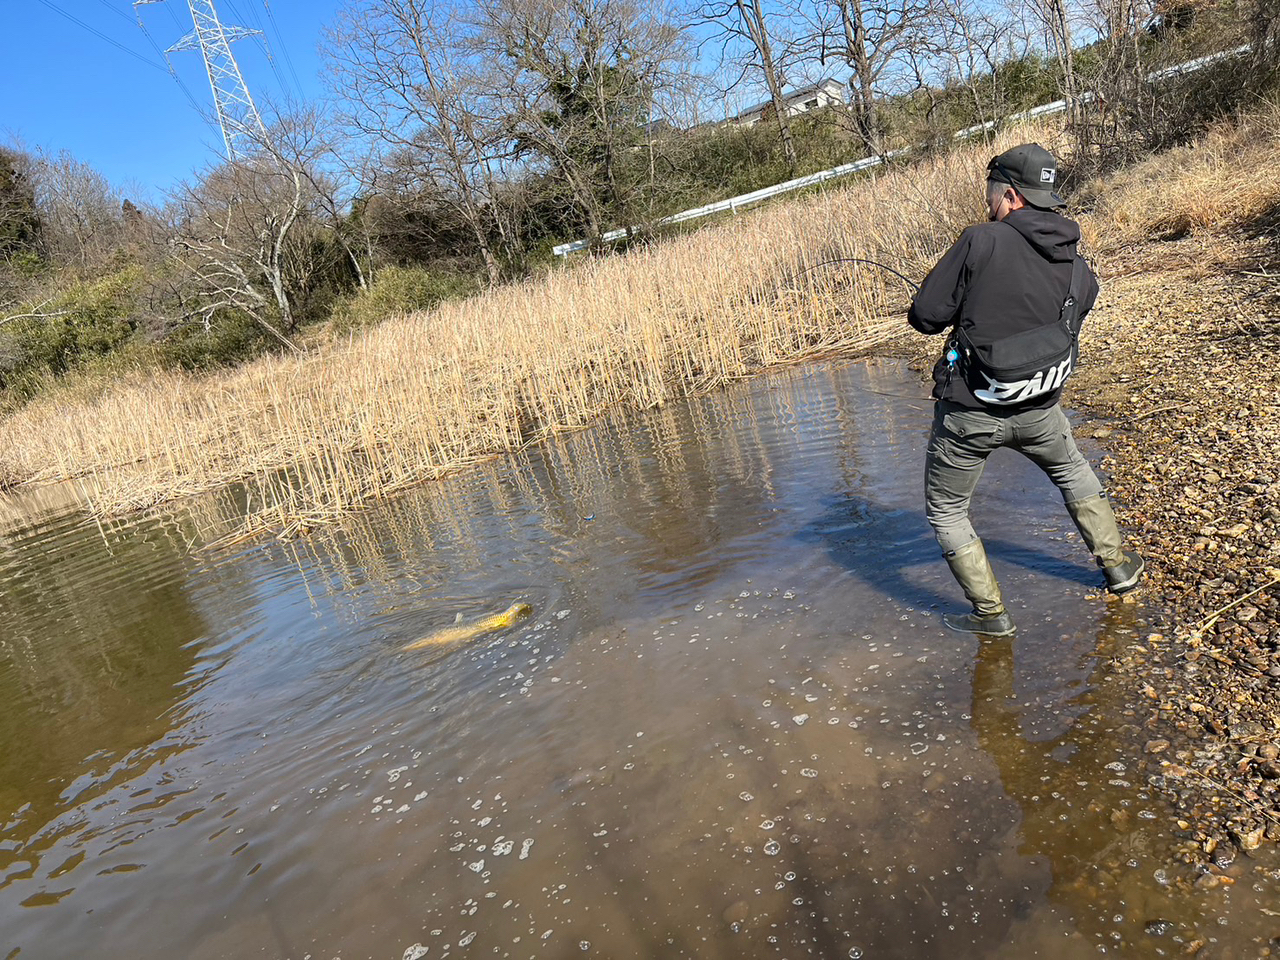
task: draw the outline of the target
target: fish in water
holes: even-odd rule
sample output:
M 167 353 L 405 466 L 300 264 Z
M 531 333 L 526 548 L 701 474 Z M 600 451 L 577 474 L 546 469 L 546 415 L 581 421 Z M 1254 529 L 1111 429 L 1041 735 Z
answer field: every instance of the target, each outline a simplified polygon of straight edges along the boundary
M 532 613 L 532 608 L 528 603 L 516 602 L 503 612 L 489 616 L 470 624 L 458 624 L 440 629 L 403 647 L 401 651 L 410 651 L 459 643 L 476 638 L 490 632 L 509 627 Z

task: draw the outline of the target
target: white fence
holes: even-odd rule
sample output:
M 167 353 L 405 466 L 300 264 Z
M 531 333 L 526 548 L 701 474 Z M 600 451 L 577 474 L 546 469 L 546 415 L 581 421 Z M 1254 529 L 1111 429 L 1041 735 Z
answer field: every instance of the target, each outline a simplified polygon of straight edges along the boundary
M 731 212 L 769 198 L 869 169 L 908 154 L 911 148 L 902 148 L 879 156 L 869 157 L 760 189 L 752 192 L 684 211 L 662 218 L 655 222 L 656 226 L 675 224 L 723 212 Z M 954 134 L 954 140 L 966 139 L 990 130 L 1001 124 L 1015 123 L 1066 111 L 1068 102 L 1064 99 L 1034 107 L 1028 110 L 961 130 Z M 1246 45 L 1152 72 L 1146 76 L 1147 82 L 1155 82 L 1199 70 L 1227 58 L 1241 55 L 1251 49 Z M 553 247 L 553 253 L 559 256 L 586 249 L 591 245 L 591 240 L 578 240 Z M 602 242 L 615 242 L 637 231 L 637 226 L 607 231 L 601 237 Z M 1089 103 L 1095 95 L 1086 92 L 1080 99 Z

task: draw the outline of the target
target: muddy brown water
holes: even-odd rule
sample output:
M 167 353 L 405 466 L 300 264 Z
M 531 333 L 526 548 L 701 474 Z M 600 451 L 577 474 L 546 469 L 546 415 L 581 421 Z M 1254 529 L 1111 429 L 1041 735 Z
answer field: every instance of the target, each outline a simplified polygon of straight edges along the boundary
M 0 958 L 52 958 L 823 957 L 911 958 L 1177 956 L 1202 939 L 1201 957 L 1251 957 L 1279 929 L 1277 883 L 1250 861 L 1234 885 L 1192 894 L 1169 882 L 1174 826 L 1135 776 L 1114 732 L 1128 708 L 1108 692 L 1107 657 L 1143 638 L 1143 607 L 1101 601 L 1094 571 L 1047 480 L 1013 455 L 994 459 L 974 511 L 1021 629 L 1012 643 L 948 634 L 937 614 L 961 604 L 920 510 L 920 479 L 929 412 L 911 375 L 885 363 L 824 365 L 783 373 L 661 410 L 628 414 L 398 499 L 296 543 L 205 550 L 199 513 L 102 528 L 69 513 L 6 507 L 0 555 Z M 400 647 L 445 626 L 498 612 L 517 600 L 533 605 L 527 621 L 456 647 L 403 652 Z

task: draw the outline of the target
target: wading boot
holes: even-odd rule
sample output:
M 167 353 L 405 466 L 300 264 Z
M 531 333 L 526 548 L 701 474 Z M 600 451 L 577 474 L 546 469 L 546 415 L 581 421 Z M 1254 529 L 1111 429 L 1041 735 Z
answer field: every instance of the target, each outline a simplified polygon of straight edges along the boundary
M 976 540 L 944 555 L 953 575 L 974 608 L 971 612 L 963 614 L 948 614 L 943 616 L 944 624 L 951 630 L 1000 637 L 1012 635 L 1016 629 L 1011 617 L 1004 608 L 998 584 L 988 561 L 981 540 Z
M 1114 594 L 1122 594 L 1136 587 L 1146 563 L 1138 554 L 1122 549 L 1121 538 L 1110 503 L 1104 492 L 1098 495 L 1065 504 L 1085 543 L 1102 569 L 1109 589 Z

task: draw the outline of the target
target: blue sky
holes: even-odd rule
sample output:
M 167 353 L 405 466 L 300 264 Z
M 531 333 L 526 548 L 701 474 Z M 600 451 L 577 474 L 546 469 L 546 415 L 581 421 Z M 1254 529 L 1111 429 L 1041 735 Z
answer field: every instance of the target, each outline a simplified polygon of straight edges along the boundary
M 199 52 L 172 53 L 168 59 L 182 84 L 171 77 L 162 52 L 193 29 L 186 0 L 160 0 L 137 8 L 146 29 L 141 28 L 131 0 L 0 0 L 8 25 L 0 34 L 0 142 L 56 153 L 64 149 L 79 161 L 88 163 L 134 200 L 161 203 L 168 191 L 223 155 L 220 130 L 212 123 L 212 96 Z M 232 47 L 252 95 L 259 104 L 289 100 L 313 101 L 325 98 L 318 47 L 323 29 L 350 0 L 213 0 L 223 24 L 263 30 L 264 37 L 238 40 Z M 732 92 L 728 105 L 733 111 L 765 96 L 752 72 L 748 83 Z M 727 106 L 718 98 L 707 109 L 717 118 Z M 798 73 L 792 83 L 807 82 Z
M 139 7 L 146 32 L 139 28 L 131 0 L 15 0 L 3 5 L 7 28 L 0 32 L 0 141 L 57 151 L 65 149 L 77 159 L 90 164 L 128 194 L 147 201 L 162 201 L 165 191 L 220 156 L 221 134 L 195 111 L 159 53 L 192 29 L 186 0 L 168 0 Z M 232 46 L 252 95 L 257 101 L 324 97 L 317 47 L 322 28 L 333 20 L 342 0 L 214 0 L 222 23 L 263 29 L 273 60 L 267 58 L 262 44 L 250 38 Z M 169 58 L 186 89 L 203 110 L 212 111 L 211 90 L 198 52 L 183 52 Z

